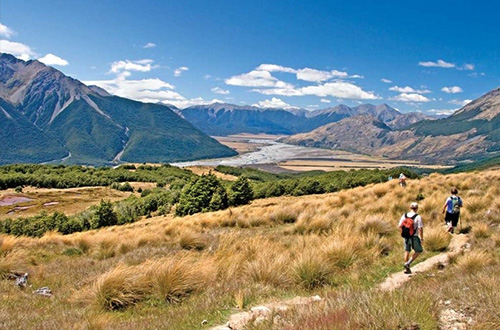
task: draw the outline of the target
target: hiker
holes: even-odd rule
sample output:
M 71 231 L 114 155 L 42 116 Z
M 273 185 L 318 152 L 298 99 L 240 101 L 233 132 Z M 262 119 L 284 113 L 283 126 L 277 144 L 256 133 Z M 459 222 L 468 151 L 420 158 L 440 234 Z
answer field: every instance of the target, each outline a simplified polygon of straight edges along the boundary
M 460 214 L 460 210 L 463 204 L 462 199 L 458 196 L 458 192 L 457 188 L 453 187 L 451 190 L 451 196 L 447 198 L 445 204 L 443 205 L 443 209 L 442 213 L 445 214 L 445 222 L 448 228 L 448 232 L 453 234 L 457 225 L 459 221 Z
M 404 188 L 405 186 L 406 188 L 406 177 L 402 172 L 399 177 L 399 182 L 400 186 Z
M 404 245 L 405 249 L 404 260 L 404 274 L 411 274 L 410 268 L 411 264 L 423 251 L 422 244 L 424 240 L 423 235 L 423 224 L 421 216 L 417 214 L 418 209 L 418 205 L 415 201 L 410 204 L 410 211 L 404 214 L 401 218 L 399 222 L 399 227 L 401 232 L 401 236 L 404 237 Z M 410 254 L 412 249 L 415 250 L 413 254 L 410 259 Z

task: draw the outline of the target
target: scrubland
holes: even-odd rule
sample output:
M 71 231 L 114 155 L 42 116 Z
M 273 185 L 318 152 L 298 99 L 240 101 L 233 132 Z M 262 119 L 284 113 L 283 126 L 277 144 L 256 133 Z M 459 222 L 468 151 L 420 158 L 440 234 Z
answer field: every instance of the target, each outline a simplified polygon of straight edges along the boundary
M 142 220 L 135 223 L 67 235 L 49 233 L 40 238 L 0 236 L 0 325 L 5 328 L 74 329 L 201 329 L 224 323 L 229 314 L 264 302 L 302 295 L 319 294 L 323 299 L 321 303 L 305 310 L 290 310 L 281 324 L 263 323 L 254 327 L 261 329 L 415 329 L 437 329 L 439 322 L 439 311 L 445 307 L 443 301 L 450 301 L 449 306 L 466 311 L 474 321 L 471 327 L 479 329 L 494 329 L 500 327 L 500 315 L 494 309 L 500 302 L 498 290 L 500 234 L 500 171 L 446 175 L 433 174 L 420 180 L 410 180 L 407 189 L 400 188 L 395 180 L 328 194 L 255 200 L 249 205 L 226 210 L 183 217 L 161 216 Z M 375 285 L 391 272 L 402 271 L 402 240 L 397 231 L 398 220 L 412 202 L 420 197 L 420 213 L 424 219 L 425 251 L 420 261 L 447 249 L 450 239 L 443 225 L 442 206 L 452 186 L 457 186 L 465 204 L 462 214 L 462 231 L 469 232 L 472 251 L 453 259 L 450 267 L 427 274 L 419 274 L 405 287 L 390 293 L 374 290 Z M 9 272 L 29 272 L 29 287 L 20 291 L 8 277 Z M 48 298 L 32 294 L 33 289 L 49 286 L 55 296 Z

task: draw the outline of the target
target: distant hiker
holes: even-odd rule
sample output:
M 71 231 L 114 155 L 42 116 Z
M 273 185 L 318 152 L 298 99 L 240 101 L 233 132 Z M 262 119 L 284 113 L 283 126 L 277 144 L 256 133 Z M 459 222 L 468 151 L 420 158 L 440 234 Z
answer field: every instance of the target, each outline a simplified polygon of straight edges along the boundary
M 457 225 L 459 221 L 460 214 L 460 210 L 463 204 L 461 199 L 458 195 L 457 197 L 458 191 L 455 187 L 451 189 L 451 196 L 447 198 L 445 203 L 443 207 L 443 214 L 445 214 L 445 222 L 448 227 L 448 232 L 453 234 Z
M 411 274 L 410 268 L 411 264 L 423 251 L 422 243 L 424 239 L 423 238 L 423 224 L 421 216 L 417 214 L 418 209 L 418 205 L 416 202 L 412 202 L 410 206 L 410 211 L 404 214 L 401 218 L 399 222 L 399 226 L 401 235 L 404 239 L 405 254 L 404 255 L 404 274 Z M 413 254 L 410 259 L 410 254 L 412 249 L 415 250 Z
M 399 176 L 399 182 L 400 186 L 404 188 L 405 186 L 406 188 L 406 177 L 402 172 Z

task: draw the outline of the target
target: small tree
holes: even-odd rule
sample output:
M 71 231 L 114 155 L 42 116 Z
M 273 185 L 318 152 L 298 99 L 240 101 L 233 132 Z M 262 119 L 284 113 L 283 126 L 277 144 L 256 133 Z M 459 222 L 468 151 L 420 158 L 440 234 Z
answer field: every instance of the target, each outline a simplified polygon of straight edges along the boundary
M 230 204 L 233 206 L 248 204 L 253 198 L 253 192 L 249 182 L 247 178 L 241 176 L 230 186 Z
M 113 206 L 111 202 L 102 200 L 99 205 L 96 210 L 96 211 L 91 219 L 91 223 L 90 224 L 92 229 L 100 228 L 100 227 L 116 225 L 118 221 L 118 218 L 116 214 L 113 210 Z
M 211 173 L 210 174 L 195 177 L 185 186 L 180 195 L 178 204 L 176 206 L 176 215 L 182 216 L 195 213 L 221 209 L 227 207 L 228 203 L 227 194 L 223 186 L 216 176 Z

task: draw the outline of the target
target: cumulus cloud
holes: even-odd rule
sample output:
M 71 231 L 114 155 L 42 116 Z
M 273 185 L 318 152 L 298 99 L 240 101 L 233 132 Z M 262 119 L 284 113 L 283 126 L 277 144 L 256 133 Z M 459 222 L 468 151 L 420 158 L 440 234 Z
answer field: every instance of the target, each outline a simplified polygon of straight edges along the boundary
M 335 97 L 345 99 L 372 99 L 370 100 L 380 99 L 380 97 L 373 93 L 362 90 L 360 87 L 348 82 L 342 81 L 334 81 L 336 82 L 331 82 L 320 85 L 315 85 L 298 88 L 284 88 L 262 89 L 257 89 L 251 90 L 261 94 L 268 95 L 295 96 L 301 96 L 312 95 L 322 97 Z
M 16 32 L 10 28 L 5 25 L 4 26 L 1 22 L 0 24 L 0 36 L 7 38 L 9 38 L 16 34 Z M 2 51 L 3 53 L 3 50 Z
M 295 74 L 297 79 L 300 80 L 312 82 L 321 82 L 335 78 L 345 78 L 349 77 L 348 73 L 346 72 L 335 70 L 327 71 L 323 70 L 319 70 L 311 68 L 307 68 L 296 69 L 279 65 L 273 64 L 262 64 L 254 70 L 260 71 L 273 72 L 282 72 Z M 363 78 L 362 76 L 358 75 L 354 75 L 349 78 Z
M 153 61 L 149 59 L 145 59 L 141 60 L 132 61 L 128 60 L 122 60 L 113 62 L 111 65 L 110 73 L 119 73 L 125 71 L 131 71 L 148 72 L 152 70 L 153 66 L 152 65 Z
M 86 85 L 95 85 L 104 89 L 110 93 L 118 96 L 132 99 L 143 102 L 168 104 L 181 108 L 188 107 L 194 105 L 213 103 L 220 100 L 215 99 L 208 101 L 199 97 L 189 99 L 174 90 L 175 86 L 158 78 L 138 79 L 140 80 L 128 79 L 132 75 L 131 71 L 145 72 L 155 68 L 152 60 L 142 60 L 138 61 L 122 61 L 112 62 L 110 73 L 116 73 L 116 78 L 108 80 L 84 81 Z
M 325 103 L 331 103 L 331 101 L 327 99 L 321 99 L 320 102 Z
M 37 60 L 47 65 L 67 66 L 69 64 L 68 61 L 57 56 L 49 53 L 42 57 Z
M 257 70 L 253 70 L 253 71 L 239 75 L 231 77 L 225 80 L 225 83 L 229 85 L 249 87 L 266 87 L 289 88 L 293 88 L 293 85 L 284 82 L 272 76 L 269 71 Z
M 431 93 L 431 91 L 427 89 L 423 89 L 421 90 L 415 89 L 409 86 L 401 87 L 397 86 L 393 86 L 388 89 L 391 91 L 393 91 L 401 93 L 413 93 L 422 94 Z
M 390 83 L 388 84 L 392 83 L 392 81 L 388 79 L 384 78 L 383 78 L 379 81 L 386 83 Z
M 427 102 L 431 101 L 430 99 L 422 95 L 414 93 L 402 93 L 398 95 L 388 99 L 390 100 L 408 102 Z
M 150 48 L 152 48 L 156 47 L 156 44 L 151 42 L 146 43 L 143 47 L 145 49 Z
M 423 62 L 419 62 L 418 65 L 425 67 L 434 67 L 449 68 L 453 68 L 457 66 L 453 63 L 450 63 L 445 61 L 441 59 L 440 59 L 435 62 L 431 61 Z
M 474 100 L 469 99 L 461 100 L 454 99 L 450 101 L 447 103 L 458 105 L 463 107 L 464 106 L 473 101 Z
M 21 59 L 26 61 L 33 57 L 34 56 L 36 56 L 36 52 L 32 51 L 30 47 L 24 44 L 16 42 L 12 42 L 7 40 L 0 40 L 0 47 L 1 51 L 5 53 L 9 53 Z
M 177 77 L 181 76 L 183 72 L 187 71 L 190 69 L 186 66 L 182 66 L 174 70 L 174 76 Z
M 459 69 L 464 70 L 468 70 L 473 71 L 475 69 L 475 65 L 473 64 L 466 63 Z
M 226 95 L 230 94 L 230 91 L 229 90 L 225 90 L 219 87 L 215 87 L 211 89 L 212 92 L 216 94 Z
M 452 94 L 459 93 L 463 92 L 462 88 L 458 86 L 453 86 L 449 87 L 444 87 L 440 90 L 446 93 Z
M 262 108 L 280 108 L 287 109 L 298 108 L 288 104 L 282 100 L 278 98 L 273 98 L 270 100 L 259 101 L 258 103 L 252 105 L 254 106 Z
M 457 109 L 431 109 L 424 111 L 433 115 L 444 116 L 449 116 L 453 114 Z

